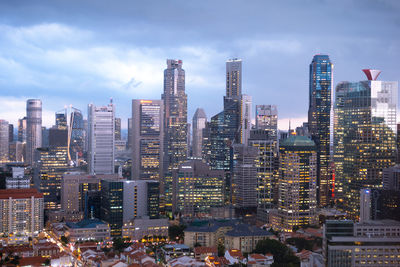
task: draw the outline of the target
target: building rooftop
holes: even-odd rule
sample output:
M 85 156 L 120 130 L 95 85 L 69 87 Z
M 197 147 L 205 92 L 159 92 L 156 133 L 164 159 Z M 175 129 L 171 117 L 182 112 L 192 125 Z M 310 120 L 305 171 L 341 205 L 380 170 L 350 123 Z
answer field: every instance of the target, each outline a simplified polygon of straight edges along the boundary
M 28 189 L 1 189 L 0 192 L 0 199 L 10 199 L 8 198 L 18 199 L 31 198 L 32 196 L 36 198 L 43 198 L 43 194 L 38 191 L 38 190 L 34 188 L 30 188 Z
M 312 140 L 305 136 L 291 136 L 287 138 L 280 142 L 280 146 L 298 146 L 305 147 L 303 146 L 310 147 L 315 146 L 315 144 Z
M 195 221 L 183 231 L 188 232 L 213 232 L 217 231 L 220 227 L 231 227 L 232 229 L 225 234 L 228 236 L 252 236 L 256 235 L 260 236 L 272 236 L 273 234 L 267 231 L 251 225 L 245 224 L 238 220 L 211 220 L 207 221 Z
M 232 230 L 227 232 L 226 235 L 227 236 L 237 237 L 242 236 L 272 236 L 273 234 L 268 231 L 262 229 L 255 226 L 250 225 L 246 224 L 238 224 L 237 226 L 236 224 Z
M 94 228 L 98 225 L 102 224 L 106 224 L 106 223 L 98 219 L 85 219 L 81 221 L 76 223 L 71 222 L 67 222 L 66 225 L 70 228 L 75 228 L 73 229 L 82 228 Z

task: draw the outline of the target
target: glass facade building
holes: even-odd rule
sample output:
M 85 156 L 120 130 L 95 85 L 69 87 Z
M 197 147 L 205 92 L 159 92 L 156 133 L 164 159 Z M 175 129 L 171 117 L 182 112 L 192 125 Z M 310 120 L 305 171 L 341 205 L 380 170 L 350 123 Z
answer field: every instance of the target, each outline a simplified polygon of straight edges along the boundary
M 198 108 L 195 113 L 193 117 L 193 124 L 192 122 L 193 132 L 192 153 L 193 157 L 202 157 L 202 148 L 203 134 L 203 130 L 206 126 L 207 120 L 206 114 L 202 108 Z
M 114 173 L 114 165 L 115 155 L 114 151 L 115 143 L 115 107 L 111 102 L 106 106 L 97 107 L 93 104 L 89 104 L 88 109 L 88 134 L 89 148 L 88 152 L 89 174 L 110 174 Z
M 358 218 L 360 207 L 360 189 L 365 188 L 382 188 L 383 169 L 394 165 L 396 158 L 396 134 L 395 136 L 398 82 L 388 82 L 369 80 L 358 82 L 341 82 L 336 86 L 334 137 L 334 155 L 336 179 L 337 205 L 353 218 Z
M 119 236 L 122 234 L 123 218 L 124 186 L 124 181 L 101 180 L 101 219 L 109 223 L 112 237 Z
M 163 140 L 164 136 L 163 117 L 163 100 L 140 100 L 134 99 L 132 102 L 132 154 L 132 180 L 138 180 L 149 179 L 159 181 L 162 185 L 163 169 Z
M 188 149 L 187 142 L 187 96 L 185 92 L 185 72 L 182 68 L 182 60 L 167 59 L 167 69 L 164 70 L 164 92 L 162 95 L 162 99 L 164 102 L 164 125 L 165 129 L 164 154 L 164 171 L 166 172 L 178 168 L 179 165 L 187 159 L 187 153 Z
M 250 132 L 249 146 L 252 146 L 258 149 L 258 157 L 256 158 L 257 178 L 257 202 L 258 208 L 265 210 L 270 209 L 276 206 L 277 202 L 278 188 L 277 188 L 279 160 L 278 151 L 278 142 L 276 134 L 277 128 L 275 130 L 259 129 L 255 129 Z
M 272 220 L 272 224 L 275 229 L 290 232 L 296 227 L 307 225 L 312 225 L 317 223 L 316 212 L 317 205 L 316 192 L 317 188 L 316 184 L 317 156 L 315 143 L 307 137 L 301 136 L 291 136 L 280 143 L 279 149 L 280 153 L 279 182 L 279 194 L 278 209 Z
M 85 131 L 83 117 L 82 113 L 79 109 L 72 108 L 70 119 L 68 143 L 69 153 L 69 160 L 74 162 L 77 164 L 79 160 L 84 158 L 85 138 Z
M 68 155 L 66 146 L 53 146 L 55 147 L 42 148 L 36 149 L 36 160 L 37 164 L 34 170 L 34 183 L 36 188 L 43 194 L 44 198 L 44 208 L 48 210 L 61 209 L 61 186 L 63 174 L 68 170 Z
M 191 217 L 201 215 L 210 214 L 211 208 L 214 207 L 219 207 L 223 206 L 224 200 L 224 171 L 211 170 L 210 167 L 199 159 L 193 159 L 181 164 L 178 170 L 174 172 L 175 187 L 174 190 L 174 211 L 181 212 L 184 216 Z
M 332 90 L 332 83 L 333 65 L 330 60 L 328 55 L 315 55 L 310 65 L 309 103 L 308 120 L 309 133 L 317 148 L 317 182 L 318 186 L 317 193 L 317 199 L 320 206 L 324 206 L 328 205 L 331 199 L 332 178 L 331 178 L 329 165 L 331 160 L 330 153 L 330 145 L 331 141 L 330 134 L 331 126 Z

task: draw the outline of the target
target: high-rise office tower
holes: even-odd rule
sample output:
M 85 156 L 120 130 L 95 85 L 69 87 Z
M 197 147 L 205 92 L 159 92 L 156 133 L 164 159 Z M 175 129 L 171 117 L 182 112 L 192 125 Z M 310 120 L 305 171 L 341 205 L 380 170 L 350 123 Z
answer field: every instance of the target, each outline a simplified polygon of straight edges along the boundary
M 4 120 L 0 120 L 0 162 L 5 162 L 9 160 L 9 125 L 8 121 Z
M 14 141 L 14 126 L 13 124 L 9 124 L 9 141 L 10 143 Z
M 317 206 L 316 193 L 316 184 L 317 156 L 315 143 L 309 138 L 302 136 L 291 136 L 280 143 L 279 194 L 278 210 L 272 217 L 272 224 L 274 228 L 287 232 L 291 232 L 295 226 L 311 225 L 316 223 L 316 210 Z
M 203 134 L 203 130 L 206 126 L 207 120 L 206 114 L 202 108 L 198 108 L 195 113 L 193 117 L 193 121 L 192 128 L 193 126 L 193 131 L 192 136 L 193 134 L 192 149 L 192 156 L 195 157 L 202 157 L 202 148 Z
M 101 186 L 101 219 L 109 223 L 111 230 L 111 236 L 120 236 L 123 223 L 123 217 L 124 187 L 124 182 L 122 181 L 106 179 L 101 179 Z M 114 136 L 114 131 L 112 133 Z
M 308 122 L 309 130 L 312 139 L 315 143 L 317 147 L 317 199 L 320 206 L 327 206 L 331 200 L 331 191 L 332 181 L 329 169 L 330 159 L 330 140 L 331 110 L 332 102 L 331 100 L 333 65 L 330 60 L 328 55 L 315 55 L 310 65 L 309 98 Z
M 131 149 L 132 147 L 132 137 L 133 139 L 132 132 L 132 118 L 128 118 L 128 135 L 127 139 L 128 137 L 127 144 L 127 149 Z
M 134 99 L 132 102 L 132 154 L 132 180 L 140 180 L 149 179 L 158 181 L 162 184 L 161 178 L 163 177 L 163 141 L 164 135 L 163 118 L 164 106 L 162 100 L 146 100 Z
M 121 140 L 121 118 L 115 118 L 115 140 Z
M 278 142 L 276 134 L 276 130 L 262 129 L 253 129 L 250 133 L 249 146 L 252 146 L 258 149 L 258 157 L 256 161 L 257 175 L 257 202 L 258 208 L 264 211 L 276 207 L 278 186 L 277 180 L 279 163 L 278 148 Z
M 224 203 L 224 172 L 221 170 L 211 170 L 208 164 L 204 163 L 201 159 L 193 159 L 187 161 L 179 166 L 179 169 L 174 172 L 174 182 L 172 186 L 174 200 L 173 201 L 173 211 L 182 213 L 183 216 L 188 217 L 194 217 L 200 214 L 210 214 L 211 208 L 214 207 L 221 207 Z
M 42 135 L 42 143 L 41 147 L 48 147 L 49 145 L 49 129 L 44 126 L 43 125 L 41 133 Z
M 360 202 L 360 190 L 364 188 L 380 188 L 382 184 L 382 177 L 383 169 L 394 166 L 396 158 L 396 118 L 398 90 L 398 82 L 376 81 L 377 75 L 372 75 L 381 72 L 373 70 L 364 70 L 370 80 L 358 82 L 341 82 L 336 87 L 334 136 L 335 184 L 338 198 L 337 205 L 353 218 L 357 218 L 359 214 Z
M 61 129 L 67 129 L 67 109 L 63 109 L 55 113 L 55 124 L 56 128 Z
M 44 196 L 44 200 L 45 208 L 48 210 L 61 208 L 61 183 L 63 174 L 68 170 L 68 130 L 61 128 L 61 129 L 53 127 L 49 129 L 48 147 L 38 148 L 35 152 L 35 160 L 36 162 L 34 170 L 34 182 L 35 186 Z
M 226 96 L 229 97 L 240 97 L 242 93 L 242 60 L 240 59 L 234 58 L 236 59 L 231 59 L 226 61 Z
M 182 60 L 167 59 L 167 69 L 164 70 L 164 92 L 162 95 L 162 99 L 164 102 L 164 125 L 165 129 L 164 154 L 164 159 L 165 163 L 164 167 L 164 171 L 169 171 L 178 167 L 180 163 L 184 162 L 187 158 L 187 96 L 185 92 L 185 72 L 182 68 Z
M 258 149 L 255 147 L 249 146 L 242 144 L 233 144 L 233 162 L 232 191 L 232 203 L 235 208 L 242 209 L 254 208 L 257 207 L 257 171 L 256 162 L 258 155 Z
M 251 125 L 252 115 L 251 117 L 252 109 L 252 97 L 248 95 L 243 94 L 241 97 L 241 143 L 246 145 L 248 144 L 248 140 L 250 136 Z
M 256 124 L 256 129 L 262 130 L 267 130 L 270 132 L 271 136 L 275 136 L 276 139 L 277 137 L 277 129 L 278 115 L 277 106 L 275 105 L 256 105 L 256 116 L 255 120 Z
M 37 99 L 27 99 L 27 129 L 26 134 L 27 132 L 26 156 L 26 163 L 32 166 L 34 160 L 35 150 L 42 146 L 42 104 L 41 100 Z
M 89 104 L 88 109 L 88 135 L 89 147 L 88 152 L 89 170 L 90 174 L 110 174 L 114 173 L 114 162 L 115 122 L 115 108 L 111 100 L 107 106 L 96 107 L 94 104 Z
M 26 141 L 26 135 L 27 123 L 27 119 L 25 116 L 23 119 L 19 119 L 18 122 L 18 141 L 21 142 L 25 143 Z
M 68 144 L 69 160 L 75 162 L 76 165 L 80 158 L 81 160 L 84 155 L 85 139 L 85 133 L 86 131 L 84 127 L 83 118 L 82 112 L 79 109 L 73 108 L 72 109 L 70 120 L 69 128 L 68 135 L 69 133 Z
M 249 145 L 258 148 L 257 173 L 257 191 L 258 195 L 257 199 L 258 203 L 258 210 L 257 214 L 260 220 L 266 221 L 268 220 L 267 213 L 276 206 L 278 199 L 278 171 L 279 167 L 278 144 L 278 127 L 277 129 L 278 113 L 276 105 L 256 105 L 256 115 L 255 119 L 256 125 L 256 129 L 251 130 L 250 134 Z

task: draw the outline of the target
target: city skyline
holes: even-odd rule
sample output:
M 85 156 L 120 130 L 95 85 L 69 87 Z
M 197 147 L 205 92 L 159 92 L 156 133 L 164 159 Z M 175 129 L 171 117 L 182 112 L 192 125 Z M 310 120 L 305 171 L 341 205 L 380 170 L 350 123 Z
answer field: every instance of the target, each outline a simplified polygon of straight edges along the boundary
M 293 1 L 291 5 L 259 3 L 252 5 L 246 5 L 239 2 L 232 2 L 231 13 L 224 12 L 224 2 L 219 3 L 210 8 L 207 2 L 197 4 L 210 18 L 208 22 L 200 23 L 195 7 L 188 3 L 171 6 L 161 4 L 157 7 L 130 5 L 123 1 L 109 9 L 107 5 L 88 3 L 67 5 L 45 1 L 38 5 L 27 2 L 21 4 L 1 3 L 0 13 L 4 19 L 0 23 L 0 66 L 5 70 L 0 79 L 0 99 L 4 104 L 0 109 L 0 118 L 5 119 L 15 126 L 18 119 L 25 117 L 25 101 L 30 98 L 40 98 L 43 102 L 43 125 L 49 127 L 54 124 L 54 113 L 71 104 L 84 112 L 86 118 L 86 104 L 100 105 L 112 97 L 116 106 L 116 117 L 122 118 L 122 128 L 127 129 L 127 119 L 130 115 L 130 99 L 158 99 L 162 89 L 164 63 L 167 58 L 182 59 L 185 64 L 188 101 L 188 117 L 192 118 L 196 108 L 203 108 L 209 119 L 222 109 L 221 96 L 225 95 L 225 60 L 238 57 L 243 60 L 243 79 L 242 92 L 253 97 L 253 117 L 256 104 L 276 104 L 280 112 L 278 128 L 287 130 L 289 118 L 294 128 L 307 120 L 308 65 L 314 53 L 328 54 L 335 66 L 332 90 L 341 81 L 357 81 L 365 79 L 361 69 L 369 68 L 382 70 L 381 79 L 387 81 L 399 81 L 399 68 L 395 60 L 400 53 L 398 36 L 399 29 L 396 15 L 400 9 L 399 3 L 386 1 L 358 1 L 333 3 L 309 1 L 310 7 L 304 7 Z M 284 12 L 291 18 L 287 21 L 273 13 Z M 346 9 L 349 16 L 341 16 L 341 22 L 335 19 Z M 207 101 L 210 93 L 216 96 L 212 101 Z M 235 30 L 225 28 L 226 23 L 231 24 Z M 324 19 L 324 25 L 318 25 L 316 21 Z M 252 15 L 252 20 L 239 19 Z M 176 15 L 170 18 L 169 13 L 173 10 Z M 104 20 L 99 21 L 99 14 L 104 15 Z M 186 24 L 183 30 L 182 21 Z

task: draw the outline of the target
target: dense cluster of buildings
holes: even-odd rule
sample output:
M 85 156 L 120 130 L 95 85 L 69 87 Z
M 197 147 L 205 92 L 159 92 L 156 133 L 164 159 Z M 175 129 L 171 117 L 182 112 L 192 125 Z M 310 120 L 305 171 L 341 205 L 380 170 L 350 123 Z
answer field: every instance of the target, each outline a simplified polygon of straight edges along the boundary
M 105 106 L 88 105 L 87 120 L 76 107 L 68 114 L 67 109 L 56 112 L 54 126 L 48 129 L 42 126 L 42 103 L 40 99 L 27 99 L 26 116 L 19 120 L 16 129 L 4 119 L 0 120 L 0 159 L 3 179 L 0 185 L 0 233 L 35 236 L 41 232 L 45 224 L 52 224 L 55 230 L 75 241 L 90 240 L 108 240 L 115 237 L 127 237 L 139 241 L 145 236 L 167 236 L 168 218 L 179 218 L 186 222 L 197 219 L 230 218 L 230 223 L 211 221 L 205 226 L 189 227 L 185 230 L 185 244 L 191 247 L 198 243 L 209 248 L 222 244 L 228 249 L 237 249 L 250 254 L 258 241 L 269 237 L 270 233 L 248 224 L 266 225 L 276 231 L 291 232 L 302 227 L 320 224 L 321 216 L 328 216 L 328 209 L 333 207 L 349 221 L 333 221 L 326 217 L 325 234 L 326 256 L 332 261 L 331 266 L 343 266 L 341 261 L 350 261 L 354 264 L 362 264 L 370 260 L 362 258 L 369 246 L 358 248 L 368 237 L 372 243 L 384 242 L 390 236 L 387 249 L 398 249 L 400 245 L 394 235 L 383 229 L 386 221 L 378 224 L 376 220 L 399 220 L 400 192 L 400 137 L 397 122 L 398 82 L 378 81 L 379 70 L 364 69 L 367 79 L 359 82 L 340 82 L 333 88 L 333 65 L 328 55 L 315 55 L 310 65 L 308 122 L 299 127 L 285 131 L 278 130 L 278 107 L 269 103 L 256 106 L 253 118 L 252 97 L 242 92 L 242 59 L 226 60 L 226 94 L 223 98 L 223 110 L 209 119 L 202 108 L 197 109 L 190 124 L 187 117 L 187 96 L 185 90 L 185 73 L 182 60 L 168 59 L 164 75 L 164 89 L 160 99 L 133 99 L 126 139 L 121 132 L 121 119 L 116 117 L 116 108 L 112 100 Z M 373 260 L 377 264 L 397 261 L 385 258 L 375 249 L 381 257 Z M 238 223 L 231 218 L 246 218 L 246 223 Z M 391 231 L 397 231 L 398 226 L 393 221 Z M 386 244 L 381 249 L 386 252 Z

